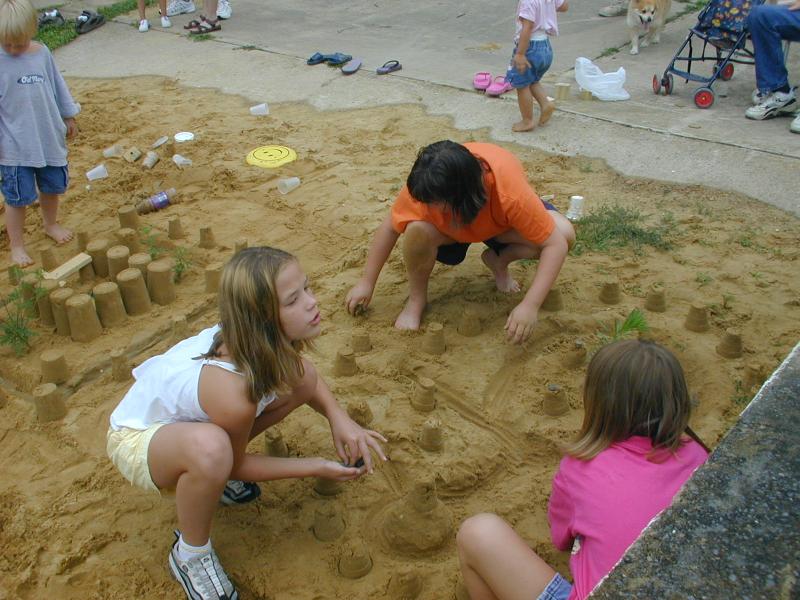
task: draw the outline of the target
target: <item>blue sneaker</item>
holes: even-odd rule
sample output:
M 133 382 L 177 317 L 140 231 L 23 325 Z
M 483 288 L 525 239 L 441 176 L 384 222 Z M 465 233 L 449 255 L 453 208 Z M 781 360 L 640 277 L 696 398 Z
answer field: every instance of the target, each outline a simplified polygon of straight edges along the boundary
M 253 501 L 259 497 L 261 493 L 260 487 L 256 483 L 250 482 L 245 482 L 237 480 L 230 480 L 226 485 L 220 500 L 223 505 L 230 505 L 245 504 Z

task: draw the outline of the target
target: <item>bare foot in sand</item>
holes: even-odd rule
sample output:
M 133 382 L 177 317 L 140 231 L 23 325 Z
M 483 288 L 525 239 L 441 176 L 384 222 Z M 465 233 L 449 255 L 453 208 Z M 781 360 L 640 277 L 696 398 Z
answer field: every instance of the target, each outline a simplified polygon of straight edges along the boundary
M 45 229 L 46 234 L 54 240 L 58 244 L 62 244 L 70 241 L 73 237 L 73 233 L 69 230 L 56 223 L 56 224 L 50 226 L 46 226 Z
M 520 122 L 516 123 L 512 126 L 512 131 L 517 132 L 521 132 L 530 131 L 534 129 L 536 125 L 535 121 L 529 120 L 521 120 Z
M 494 274 L 497 288 L 499 291 L 511 293 L 520 291 L 520 286 L 517 281 L 513 279 L 506 266 L 501 266 L 499 257 L 492 249 L 485 249 L 481 256 L 484 263 Z
M 539 125 L 543 125 L 547 123 L 550 119 L 555 109 L 555 104 L 552 102 L 548 102 L 543 106 L 541 108 L 541 113 L 539 119 Z
M 395 328 L 403 330 L 417 330 L 420 328 L 421 320 L 426 304 L 425 302 L 412 301 L 410 298 L 401 313 L 398 316 L 395 322 Z
M 35 263 L 27 253 L 24 247 L 19 247 L 17 248 L 11 248 L 11 256 L 12 262 L 18 266 L 23 268 L 30 265 Z

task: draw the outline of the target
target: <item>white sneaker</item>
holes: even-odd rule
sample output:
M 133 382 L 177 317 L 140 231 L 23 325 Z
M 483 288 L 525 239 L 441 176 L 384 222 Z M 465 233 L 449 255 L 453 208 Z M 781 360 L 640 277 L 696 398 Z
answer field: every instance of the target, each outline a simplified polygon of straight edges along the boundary
M 196 8 L 193 0 L 170 0 L 167 7 L 167 16 L 170 17 L 182 14 L 189 14 L 195 12 Z
M 770 94 L 759 103 L 747 109 L 745 115 L 748 119 L 761 120 L 774 117 L 781 113 L 796 111 L 796 102 L 795 89 L 793 88 L 787 93 L 777 91 Z
M 790 130 L 791 132 L 800 134 L 800 112 L 798 112 L 790 125 Z
M 183 588 L 189 600 L 238 600 L 238 593 L 222 567 L 216 554 L 212 549 L 210 553 L 191 558 L 187 561 L 180 560 L 177 549 L 178 541 L 176 540 L 170 553 L 168 561 L 169 567 L 173 575 Z
M 232 14 L 232 8 L 229 0 L 218 0 L 218 6 L 216 14 L 217 17 L 224 20 L 231 18 Z
M 150 25 L 149 27 L 149 22 L 147 19 L 143 19 L 139 21 L 138 31 L 144 33 L 145 32 L 149 31 Z
M 172 24 L 170 19 L 166 16 L 161 16 L 161 27 L 164 28 L 168 28 L 172 27 Z

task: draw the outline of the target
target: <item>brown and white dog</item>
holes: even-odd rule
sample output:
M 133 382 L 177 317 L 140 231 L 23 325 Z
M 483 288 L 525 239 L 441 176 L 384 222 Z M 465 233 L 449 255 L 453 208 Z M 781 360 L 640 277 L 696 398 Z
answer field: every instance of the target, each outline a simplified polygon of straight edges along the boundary
M 631 43 L 630 53 L 636 55 L 639 51 L 639 37 L 644 34 L 644 38 L 641 43 L 641 47 L 645 47 L 651 43 L 655 44 L 660 42 L 660 34 L 664 27 L 671 7 L 671 0 L 630 0 L 627 13 L 627 25 L 630 33 Z

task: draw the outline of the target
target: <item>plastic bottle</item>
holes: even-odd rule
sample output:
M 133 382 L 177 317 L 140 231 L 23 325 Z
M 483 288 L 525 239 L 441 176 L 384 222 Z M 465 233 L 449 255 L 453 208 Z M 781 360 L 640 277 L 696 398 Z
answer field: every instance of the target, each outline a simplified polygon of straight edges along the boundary
M 565 216 L 569 220 L 573 222 L 579 221 L 583 215 L 583 211 L 584 197 L 576 195 L 574 196 L 570 196 L 570 204 L 567 212 Z
M 175 188 L 170 188 L 165 191 L 162 191 L 146 199 L 141 201 L 136 204 L 136 209 L 139 214 L 144 214 L 163 209 L 171 203 L 171 200 L 177 193 Z

